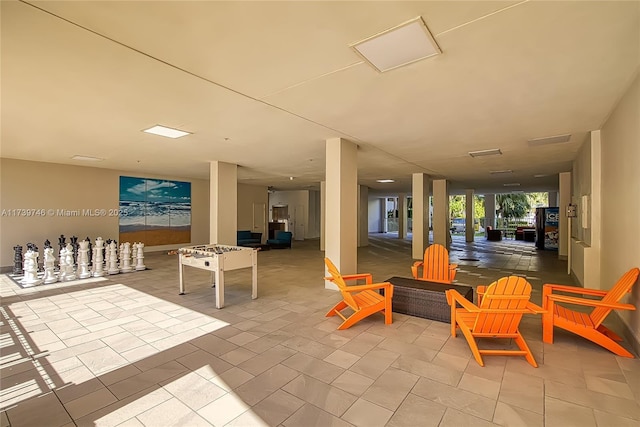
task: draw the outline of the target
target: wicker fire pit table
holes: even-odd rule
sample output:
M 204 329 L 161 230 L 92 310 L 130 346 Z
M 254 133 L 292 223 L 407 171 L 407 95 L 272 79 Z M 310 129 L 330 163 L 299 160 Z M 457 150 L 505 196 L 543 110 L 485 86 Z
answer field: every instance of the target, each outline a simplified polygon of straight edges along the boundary
M 445 291 L 449 289 L 455 289 L 467 299 L 473 303 L 473 288 L 468 286 L 438 283 L 393 276 L 385 281 L 394 284 L 394 289 L 392 303 L 392 311 L 395 312 L 429 319 L 444 322 L 450 322 L 450 307 L 447 302 L 446 298 Z

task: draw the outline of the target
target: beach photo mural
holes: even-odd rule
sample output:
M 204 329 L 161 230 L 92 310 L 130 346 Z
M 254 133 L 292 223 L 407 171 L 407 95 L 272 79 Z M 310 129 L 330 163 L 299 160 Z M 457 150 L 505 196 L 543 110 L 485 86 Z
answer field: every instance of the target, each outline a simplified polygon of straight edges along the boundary
M 191 242 L 191 183 L 185 182 L 120 176 L 120 196 L 119 206 L 120 210 L 119 231 L 120 242 L 141 242 L 148 246 L 187 243 Z

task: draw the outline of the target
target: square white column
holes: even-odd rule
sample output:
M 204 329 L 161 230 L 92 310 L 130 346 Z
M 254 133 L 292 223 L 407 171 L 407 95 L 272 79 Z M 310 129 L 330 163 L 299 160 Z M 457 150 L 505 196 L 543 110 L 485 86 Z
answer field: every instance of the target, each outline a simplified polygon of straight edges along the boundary
M 368 204 L 368 186 L 359 185 L 358 188 L 358 247 L 368 246 L 368 223 L 369 219 Z
M 355 274 L 357 270 L 357 230 L 358 222 L 357 201 L 357 145 L 342 138 L 333 138 L 326 141 L 326 181 L 325 244 L 325 254 L 336 266 L 342 274 Z M 331 289 L 338 289 L 332 282 L 325 282 L 325 287 Z
M 210 219 L 210 243 L 214 243 L 228 245 L 237 245 L 237 165 L 213 160 L 210 164 L 210 196 L 209 201 L 210 207 L 209 211 Z
M 430 220 L 429 216 L 430 212 L 429 200 L 430 194 L 430 181 L 428 175 L 421 173 L 414 173 L 412 176 L 412 230 L 412 259 L 423 259 L 424 252 L 429 244 L 429 224 Z
M 450 228 L 449 199 L 448 180 L 433 180 L 433 242 L 440 244 L 448 248 L 450 247 Z
M 398 239 L 406 239 L 407 235 L 408 219 L 408 202 L 407 197 L 405 193 L 400 193 L 398 196 Z
M 468 188 L 465 192 L 465 230 L 465 234 L 466 242 L 473 242 L 475 234 L 474 199 L 474 190 Z

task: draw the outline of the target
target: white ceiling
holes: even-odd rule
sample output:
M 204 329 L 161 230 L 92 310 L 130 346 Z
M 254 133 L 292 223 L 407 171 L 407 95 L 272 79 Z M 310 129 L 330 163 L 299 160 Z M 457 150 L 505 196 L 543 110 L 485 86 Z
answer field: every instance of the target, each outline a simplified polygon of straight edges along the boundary
M 471 187 L 480 192 L 505 192 L 515 189 L 502 184 L 518 181 L 522 191 L 556 190 L 559 172 L 568 171 L 588 131 L 600 128 L 637 73 L 640 65 L 640 1 L 507 1 L 309 2 L 1 1 L 2 157 L 117 169 L 139 173 L 208 179 L 209 160 L 238 163 L 239 182 L 285 189 L 317 187 L 324 178 L 324 141 L 340 136 L 358 143 L 359 182 L 377 191 L 410 191 L 411 173 L 421 172 L 450 180 L 453 193 Z M 382 74 L 363 62 L 348 45 L 421 15 L 444 53 Z M 194 133 L 176 141 L 140 132 L 158 123 Z M 531 147 L 526 140 L 569 133 L 573 136 L 568 143 Z M 471 158 L 468 151 L 501 148 L 502 156 Z M 105 158 L 99 164 L 70 160 L 75 154 Z M 490 170 L 513 169 L 510 175 L 489 175 Z M 395 178 L 396 184 L 376 184 L 379 178 Z

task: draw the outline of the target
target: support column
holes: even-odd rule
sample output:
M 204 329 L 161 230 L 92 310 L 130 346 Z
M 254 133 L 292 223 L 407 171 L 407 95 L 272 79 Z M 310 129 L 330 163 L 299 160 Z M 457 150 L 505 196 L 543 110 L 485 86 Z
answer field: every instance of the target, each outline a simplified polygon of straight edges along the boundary
M 558 207 L 558 192 L 548 192 L 548 206 L 551 207 Z
M 341 138 L 331 138 L 326 141 L 326 178 L 325 251 L 326 255 L 344 275 L 357 273 L 357 148 L 356 144 Z M 337 289 L 336 285 L 327 281 L 324 288 Z
M 237 165 L 213 160 L 210 164 L 210 195 L 209 199 L 210 233 L 209 243 L 214 243 L 233 246 L 237 245 Z
M 568 222 L 566 213 L 568 205 L 571 203 L 571 172 L 559 173 L 559 212 L 558 225 L 559 231 L 558 240 L 558 257 L 561 259 L 566 259 L 568 255 L 569 237 L 570 230 L 568 228 Z
M 320 210 L 320 250 L 323 251 L 325 250 L 325 235 L 326 229 L 325 225 L 326 219 L 326 182 L 322 181 L 320 184 L 320 188 L 321 196 L 320 194 L 321 202 L 320 200 L 321 205 Z
M 485 222 L 484 227 L 490 226 L 494 229 L 496 228 L 496 199 L 495 194 L 485 194 Z
M 386 197 L 384 198 L 379 199 L 380 203 L 380 232 L 383 233 L 387 233 L 388 231 L 387 215 L 386 202 Z
M 400 193 L 398 196 L 398 239 L 406 239 L 407 235 L 408 215 L 408 203 L 407 198 L 405 193 Z
M 412 178 L 413 220 L 412 247 L 412 259 L 423 259 L 424 252 L 429 244 L 429 213 L 430 181 L 428 175 L 421 173 L 413 173 Z
M 358 247 L 368 246 L 368 224 L 368 186 L 359 185 L 358 188 Z
M 467 189 L 465 192 L 465 217 L 466 215 L 465 224 L 465 234 L 466 242 L 473 242 L 475 235 L 475 218 L 474 199 L 475 193 L 473 189 Z
M 433 242 L 440 244 L 448 248 L 450 247 L 450 228 L 449 199 L 448 180 L 433 180 Z

